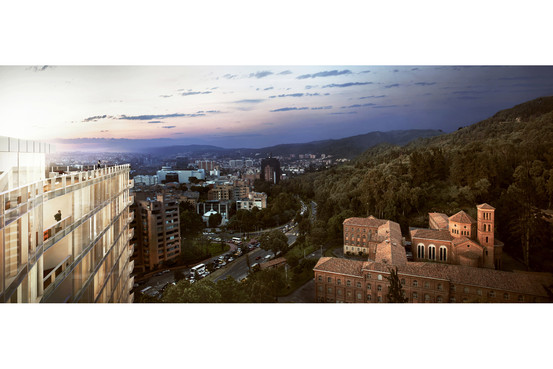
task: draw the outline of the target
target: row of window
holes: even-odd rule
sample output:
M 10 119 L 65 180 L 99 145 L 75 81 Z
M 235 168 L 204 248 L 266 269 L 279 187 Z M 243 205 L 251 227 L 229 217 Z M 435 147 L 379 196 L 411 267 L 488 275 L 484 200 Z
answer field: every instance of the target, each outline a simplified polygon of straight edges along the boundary
M 436 260 L 436 246 L 434 245 L 429 245 L 428 248 L 428 252 L 427 259 L 430 260 Z M 424 259 L 425 257 L 425 249 L 426 249 L 424 244 L 421 243 L 417 245 L 417 258 L 420 259 Z M 440 246 L 439 251 L 439 261 L 447 261 L 447 247 L 445 246 Z

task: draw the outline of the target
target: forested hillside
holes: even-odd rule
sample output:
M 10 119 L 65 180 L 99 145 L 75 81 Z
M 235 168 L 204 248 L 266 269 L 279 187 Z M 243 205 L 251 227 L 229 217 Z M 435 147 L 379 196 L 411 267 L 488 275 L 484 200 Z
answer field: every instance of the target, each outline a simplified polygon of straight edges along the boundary
M 321 172 L 312 173 L 286 181 L 276 190 L 300 194 L 305 199 L 312 199 L 318 203 L 317 220 L 311 227 L 310 234 L 312 242 L 339 243 L 342 238 L 342 222 L 346 217 L 371 215 L 400 222 L 405 236 L 409 226 L 428 227 L 428 212 L 441 212 L 451 215 L 463 209 L 476 218 L 476 205 L 485 202 L 496 207 L 496 225 L 499 239 L 505 242 L 505 251 L 525 262 L 532 270 L 553 271 L 552 223 L 549 215 L 553 200 L 553 97 L 543 97 L 499 112 L 490 118 L 452 133 L 431 138 L 420 139 L 404 147 L 381 145 L 370 149 L 350 163 Z

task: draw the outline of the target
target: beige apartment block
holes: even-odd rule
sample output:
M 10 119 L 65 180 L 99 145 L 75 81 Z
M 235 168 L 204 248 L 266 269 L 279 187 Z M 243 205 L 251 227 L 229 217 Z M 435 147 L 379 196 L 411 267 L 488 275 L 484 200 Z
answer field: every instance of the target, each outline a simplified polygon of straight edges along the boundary
M 68 167 L 47 173 L 46 156 L 53 149 L 48 144 L 0 136 L 0 302 L 133 302 L 133 295 L 129 293 L 133 285 L 131 256 L 134 248 L 130 243 L 133 233 L 129 225 L 132 220 L 129 208 L 134 199 L 128 194 L 133 182 L 129 180 L 130 165 L 73 169 Z

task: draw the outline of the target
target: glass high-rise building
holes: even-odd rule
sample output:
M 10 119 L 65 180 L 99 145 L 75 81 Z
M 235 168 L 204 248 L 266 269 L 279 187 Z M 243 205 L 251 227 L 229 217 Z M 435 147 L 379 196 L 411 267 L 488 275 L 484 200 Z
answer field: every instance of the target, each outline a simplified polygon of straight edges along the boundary
M 134 232 L 129 225 L 133 218 L 128 208 L 133 200 L 129 193 L 132 183 L 129 179 L 130 165 L 104 167 L 92 166 L 73 170 L 69 167 L 47 173 L 46 155 L 52 149 L 48 144 L 0 136 L 0 302 L 133 302 L 133 296 L 130 292 L 134 282 L 132 277 L 133 263 L 130 259 L 134 249 L 130 242 Z

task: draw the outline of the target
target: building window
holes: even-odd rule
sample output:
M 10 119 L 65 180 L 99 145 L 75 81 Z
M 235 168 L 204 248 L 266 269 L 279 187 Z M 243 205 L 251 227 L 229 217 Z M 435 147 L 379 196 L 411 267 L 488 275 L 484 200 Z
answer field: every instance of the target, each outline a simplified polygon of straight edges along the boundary
M 436 302 L 437 300 L 438 303 L 442 303 L 443 301 L 443 300 L 442 296 L 437 296 Z
M 357 288 L 361 288 L 361 282 L 357 282 L 356 285 Z
M 519 295 L 518 297 L 518 301 L 521 302 L 525 301 L 524 300 L 524 299 L 523 295 Z
M 383 279 L 382 275 L 380 273 L 377 278 L 379 281 Z
M 337 293 L 338 295 L 342 295 L 342 290 L 341 289 L 337 289 Z
M 442 261 L 447 261 L 447 248 L 444 246 L 440 246 L 439 253 L 439 260 Z
M 360 300 L 362 299 L 362 294 L 361 293 L 357 293 L 357 299 Z
M 413 282 L 413 287 L 418 287 L 418 282 L 419 281 L 415 280 Z
M 349 280 L 346 281 L 347 286 L 351 286 L 351 281 Z
M 323 287 L 324 286 L 320 285 L 318 287 L 319 292 L 322 292 L 323 291 Z
M 369 284 L 367 284 L 367 290 L 371 290 L 371 285 Z
M 348 297 L 351 297 L 351 291 L 348 291 L 347 294 Z
M 380 296 L 378 296 L 377 299 L 378 302 L 382 302 L 382 297 Z
M 443 289 L 443 285 L 440 283 L 438 283 L 437 288 L 438 290 L 442 291 Z
M 370 273 L 366 275 L 367 280 L 368 279 L 371 279 L 371 274 Z
M 482 290 L 481 289 L 477 289 L 477 294 L 480 296 L 482 296 Z
M 468 287 L 464 287 L 464 293 L 468 293 L 467 294 L 469 293 L 469 288 Z
M 504 293 L 503 297 L 505 301 L 506 300 L 509 300 L 509 294 L 508 293 Z
M 435 260 L 436 258 L 436 253 L 435 251 L 436 249 L 434 245 L 429 245 L 428 259 L 431 260 Z
M 495 298 L 496 294 L 495 296 L 495 291 L 490 291 L 489 293 L 489 297 Z
M 451 303 L 455 303 L 456 301 L 455 297 L 450 297 L 450 301 Z
M 328 277 L 327 280 L 328 283 L 331 283 L 332 280 L 331 277 Z
M 451 286 L 450 284 L 450 289 L 452 292 L 456 292 L 456 286 L 452 284 Z
M 340 285 L 341 285 L 341 279 L 337 279 L 337 284 Z
M 320 281 L 322 281 L 322 277 L 320 274 L 318 277 L 319 282 Z
M 425 248 L 424 244 L 418 244 L 417 249 L 417 258 L 419 259 L 423 259 L 424 257 L 424 248 Z
M 382 286 L 380 285 L 377 286 L 377 291 L 382 291 Z
M 327 291 L 328 293 L 332 293 L 332 288 L 330 287 L 328 287 Z
M 367 295 L 367 301 L 371 301 L 371 295 Z
M 418 295 L 417 292 L 413 292 L 413 294 L 412 295 L 414 300 L 418 299 Z
M 429 282 L 424 282 L 424 288 L 430 288 L 430 286 Z
M 405 286 L 406 282 L 405 283 L 405 279 L 401 279 L 401 285 L 404 286 Z
M 429 294 L 425 294 L 425 302 L 431 302 L 431 299 Z

